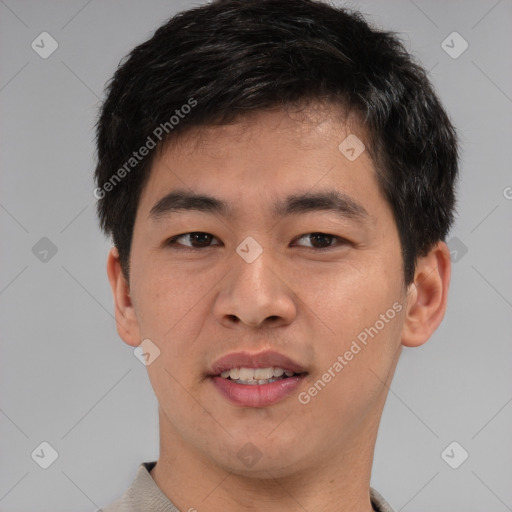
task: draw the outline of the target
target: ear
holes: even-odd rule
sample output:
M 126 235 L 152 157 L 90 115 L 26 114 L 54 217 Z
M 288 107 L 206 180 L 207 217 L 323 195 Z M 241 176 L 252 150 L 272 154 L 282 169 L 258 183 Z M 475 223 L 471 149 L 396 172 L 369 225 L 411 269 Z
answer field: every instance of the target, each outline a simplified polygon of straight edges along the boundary
M 427 255 L 418 258 L 416 266 L 414 280 L 409 287 L 407 299 L 407 308 L 402 336 L 402 345 L 409 347 L 416 347 L 422 345 L 430 338 L 441 322 L 445 314 L 451 274 L 451 265 L 450 252 L 445 242 L 440 241 L 431 249 Z
M 139 328 L 131 298 L 130 293 L 129 285 L 121 267 L 117 248 L 113 247 L 109 252 L 107 260 L 107 273 L 110 283 L 113 295 L 115 307 L 115 316 L 118 333 L 122 340 L 129 345 L 136 347 L 140 344 Z

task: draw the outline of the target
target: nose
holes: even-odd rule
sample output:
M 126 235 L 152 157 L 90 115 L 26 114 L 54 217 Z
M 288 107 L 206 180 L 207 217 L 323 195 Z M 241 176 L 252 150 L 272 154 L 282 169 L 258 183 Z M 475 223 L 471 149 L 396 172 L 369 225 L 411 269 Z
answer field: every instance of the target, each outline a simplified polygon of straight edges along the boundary
M 283 265 L 279 263 L 278 259 L 272 256 L 270 250 L 265 249 L 256 260 L 249 263 L 237 255 L 232 269 L 223 281 L 223 285 L 216 299 L 214 307 L 214 313 L 220 323 L 226 327 L 231 327 L 242 324 L 246 326 L 258 328 L 283 326 L 291 323 L 297 314 L 295 298 L 285 271 Z

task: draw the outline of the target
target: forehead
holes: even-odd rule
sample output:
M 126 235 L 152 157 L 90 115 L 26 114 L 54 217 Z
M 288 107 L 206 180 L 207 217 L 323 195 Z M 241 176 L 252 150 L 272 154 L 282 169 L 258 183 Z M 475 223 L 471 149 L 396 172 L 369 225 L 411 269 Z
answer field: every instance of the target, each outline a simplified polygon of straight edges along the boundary
M 239 119 L 235 123 L 219 126 L 206 126 L 192 129 L 175 141 L 167 145 L 155 160 L 139 206 L 146 216 L 166 211 L 165 197 L 174 192 L 214 197 L 225 203 L 223 208 L 235 217 L 241 207 L 253 208 L 263 203 L 272 204 L 269 214 L 284 213 L 294 206 L 284 202 L 284 198 L 309 192 L 334 192 L 344 197 L 346 206 L 364 213 L 366 209 L 362 203 L 378 199 L 379 193 L 373 163 L 364 145 L 365 133 L 354 119 L 344 122 L 340 112 L 309 108 L 297 112 L 261 111 Z M 350 158 L 355 153 L 346 153 L 347 144 L 360 153 L 355 159 Z
M 259 143 L 264 144 L 269 148 L 277 142 L 276 135 L 281 139 L 280 144 L 285 139 L 298 147 L 305 149 L 311 149 L 318 148 L 326 142 L 325 136 L 329 134 L 334 135 L 338 138 L 357 132 L 362 139 L 367 137 L 356 113 L 348 113 L 344 107 L 330 103 L 311 102 L 307 105 L 293 107 L 289 106 L 285 110 L 278 108 L 260 110 L 240 115 L 227 124 L 217 125 L 205 125 L 194 127 L 169 144 L 171 150 L 189 152 L 189 154 L 206 153 L 213 157 L 223 157 L 232 146 L 250 145 Z M 224 144 L 218 143 L 224 140 Z

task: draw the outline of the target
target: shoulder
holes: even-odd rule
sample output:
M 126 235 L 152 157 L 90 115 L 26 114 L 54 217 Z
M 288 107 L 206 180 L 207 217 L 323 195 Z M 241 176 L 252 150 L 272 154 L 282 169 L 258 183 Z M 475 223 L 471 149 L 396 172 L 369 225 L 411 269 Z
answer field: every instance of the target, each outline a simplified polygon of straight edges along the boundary
M 151 462 L 144 462 L 139 465 L 136 475 L 131 485 L 120 498 L 105 507 L 101 508 L 96 512 L 139 512 L 142 510 L 150 510 L 156 512 L 179 512 L 177 508 L 170 502 L 156 484 L 151 476 L 150 472 L 156 463 L 156 461 Z

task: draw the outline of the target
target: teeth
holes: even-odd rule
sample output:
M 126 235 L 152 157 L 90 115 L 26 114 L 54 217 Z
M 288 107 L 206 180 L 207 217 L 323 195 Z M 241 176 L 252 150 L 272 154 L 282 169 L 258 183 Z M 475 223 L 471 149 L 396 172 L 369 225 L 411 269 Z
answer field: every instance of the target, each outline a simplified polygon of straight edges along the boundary
M 249 381 L 254 380 L 254 369 L 250 368 L 245 368 L 243 367 L 239 369 L 239 379 L 245 381 Z
M 284 374 L 284 370 L 281 368 L 274 368 L 274 372 L 273 373 L 274 377 L 280 377 Z
M 273 368 L 259 368 L 254 370 L 254 379 L 259 380 L 266 380 L 272 377 L 273 377 Z
M 229 378 L 237 383 L 253 385 L 260 384 L 260 385 L 270 383 L 285 377 L 290 377 L 294 375 L 293 371 L 283 369 L 278 367 L 256 368 L 251 368 L 244 367 L 240 368 L 234 368 L 221 372 L 221 378 Z

